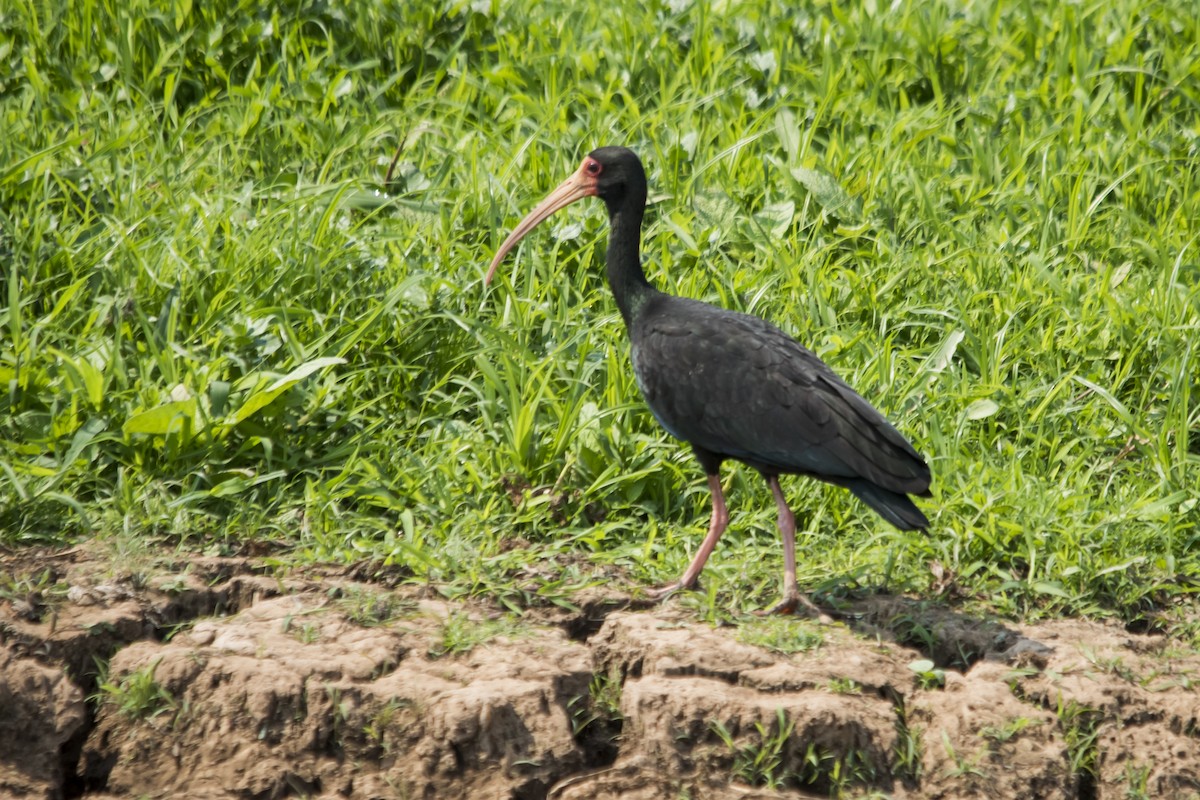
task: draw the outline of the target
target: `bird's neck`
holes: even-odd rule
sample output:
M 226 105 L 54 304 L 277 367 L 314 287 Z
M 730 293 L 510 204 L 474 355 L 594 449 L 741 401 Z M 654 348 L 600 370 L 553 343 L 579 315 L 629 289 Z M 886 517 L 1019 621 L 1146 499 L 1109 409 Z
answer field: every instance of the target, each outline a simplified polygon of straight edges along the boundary
M 641 209 L 627 207 L 614 210 L 610 213 L 610 232 L 607 254 L 607 276 L 610 288 L 627 327 L 631 325 L 638 312 L 656 291 L 646 279 L 640 260 L 640 238 L 643 213 Z

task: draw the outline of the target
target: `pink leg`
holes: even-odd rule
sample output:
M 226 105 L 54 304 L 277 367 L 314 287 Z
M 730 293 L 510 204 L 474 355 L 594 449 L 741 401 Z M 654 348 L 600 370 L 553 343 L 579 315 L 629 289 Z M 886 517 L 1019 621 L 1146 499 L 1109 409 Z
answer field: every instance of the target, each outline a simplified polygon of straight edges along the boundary
M 772 492 L 778 511 L 777 523 L 782 536 L 784 556 L 784 579 L 783 600 L 770 612 L 783 614 L 792 613 L 799 602 L 800 595 L 798 590 L 796 572 L 795 539 L 796 528 L 794 515 L 787 504 L 777 476 L 770 476 L 767 480 Z
M 830 618 L 822 612 L 806 597 L 798 591 L 796 572 L 795 537 L 796 529 L 794 515 L 785 499 L 777 476 L 770 476 L 767 480 L 775 500 L 778 511 L 778 526 L 782 535 L 784 555 L 784 588 L 781 602 L 765 613 L 788 614 L 794 613 L 798 606 L 802 606 L 822 622 L 832 622 Z
M 709 474 L 707 478 L 712 498 L 712 516 L 709 530 L 698 551 L 680 579 L 673 583 L 647 592 L 650 597 L 664 597 L 679 589 L 690 589 L 695 587 L 701 572 L 721 536 L 728 526 L 729 517 L 718 474 Z

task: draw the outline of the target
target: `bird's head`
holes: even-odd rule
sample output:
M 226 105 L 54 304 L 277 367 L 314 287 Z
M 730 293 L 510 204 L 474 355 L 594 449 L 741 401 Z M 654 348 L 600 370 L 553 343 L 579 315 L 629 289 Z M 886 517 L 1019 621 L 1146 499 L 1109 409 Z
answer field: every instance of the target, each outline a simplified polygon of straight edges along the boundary
M 499 264 L 521 239 L 555 212 L 585 197 L 598 197 L 605 201 L 611 216 L 630 203 L 639 210 L 644 206 L 646 195 L 646 181 L 643 166 L 634 152 L 624 147 L 611 146 L 597 149 L 587 155 L 577 170 L 553 191 L 517 225 L 499 248 L 485 277 L 485 284 L 490 282 Z

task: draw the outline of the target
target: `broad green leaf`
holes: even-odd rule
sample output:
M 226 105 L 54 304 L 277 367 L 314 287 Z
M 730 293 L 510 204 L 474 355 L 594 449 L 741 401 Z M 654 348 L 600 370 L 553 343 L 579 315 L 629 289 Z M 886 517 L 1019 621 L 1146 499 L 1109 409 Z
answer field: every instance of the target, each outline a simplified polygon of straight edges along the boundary
M 846 191 L 834 177 L 824 172 L 806 167 L 797 167 L 790 170 L 793 177 L 803 185 L 825 212 L 837 217 L 841 221 L 852 224 L 858 224 L 862 218 L 861 204 Z
M 794 114 L 790 109 L 784 108 L 776 115 L 775 120 L 776 133 L 790 163 L 794 163 L 799 159 L 800 134 L 798 125 Z
M 185 420 L 193 420 L 197 409 L 195 398 L 186 400 L 171 402 L 132 415 L 125 422 L 122 429 L 125 434 L 163 435 L 180 430 Z
M 968 405 L 964 412 L 965 418 L 969 420 L 978 420 L 987 418 L 994 415 L 999 411 L 1000 406 L 993 400 L 984 398 L 975 401 Z
M 939 373 L 945 370 L 955 355 L 958 346 L 965 337 L 965 332 L 961 330 L 953 330 L 945 337 L 936 350 L 929 358 L 927 362 L 927 370 L 932 373 Z
M 305 363 L 278 379 L 265 389 L 251 394 L 234 415 L 232 424 L 237 425 L 271 403 L 286 391 L 317 371 L 336 365 L 346 363 L 345 359 L 338 357 L 323 357 Z
M 754 215 L 759 224 L 774 238 L 778 239 L 784 237 L 791 226 L 795 212 L 795 203 L 789 200 L 766 206 Z

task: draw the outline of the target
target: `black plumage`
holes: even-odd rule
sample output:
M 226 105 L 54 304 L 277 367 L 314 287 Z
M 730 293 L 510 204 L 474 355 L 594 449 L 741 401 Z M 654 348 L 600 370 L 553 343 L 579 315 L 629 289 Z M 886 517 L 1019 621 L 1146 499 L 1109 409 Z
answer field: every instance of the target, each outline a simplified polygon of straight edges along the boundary
M 794 548 L 795 522 L 777 481 L 780 474 L 803 474 L 846 488 L 895 526 L 906 530 L 927 528 L 928 520 L 907 495 L 929 495 L 930 473 L 925 461 L 888 421 L 809 350 L 761 318 L 662 293 L 647 282 L 640 261 L 640 232 L 646 199 L 646 176 L 637 155 L 624 147 L 604 147 L 590 153 L 579 169 L 521 222 L 497 252 L 487 275 L 488 282 L 505 254 L 530 230 L 557 210 L 585 196 L 599 196 L 607 205 L 611 226 L 607 257 L 607 278 L 630 335 L 632 361 L 637 382 L 654 416 L 670 434 L 689 443 L 705 471 L 713 494 L 713 515 L 708 534 L 682 578 L 659 593 L 693 586 L 729 520 L 718 475 L 721 462 L 732 458 L 757 469 L 767 480 L 776 501 L 785 555 L 784 598 L 775 610 L 789 613 L 802 601 L 796 585 Z

